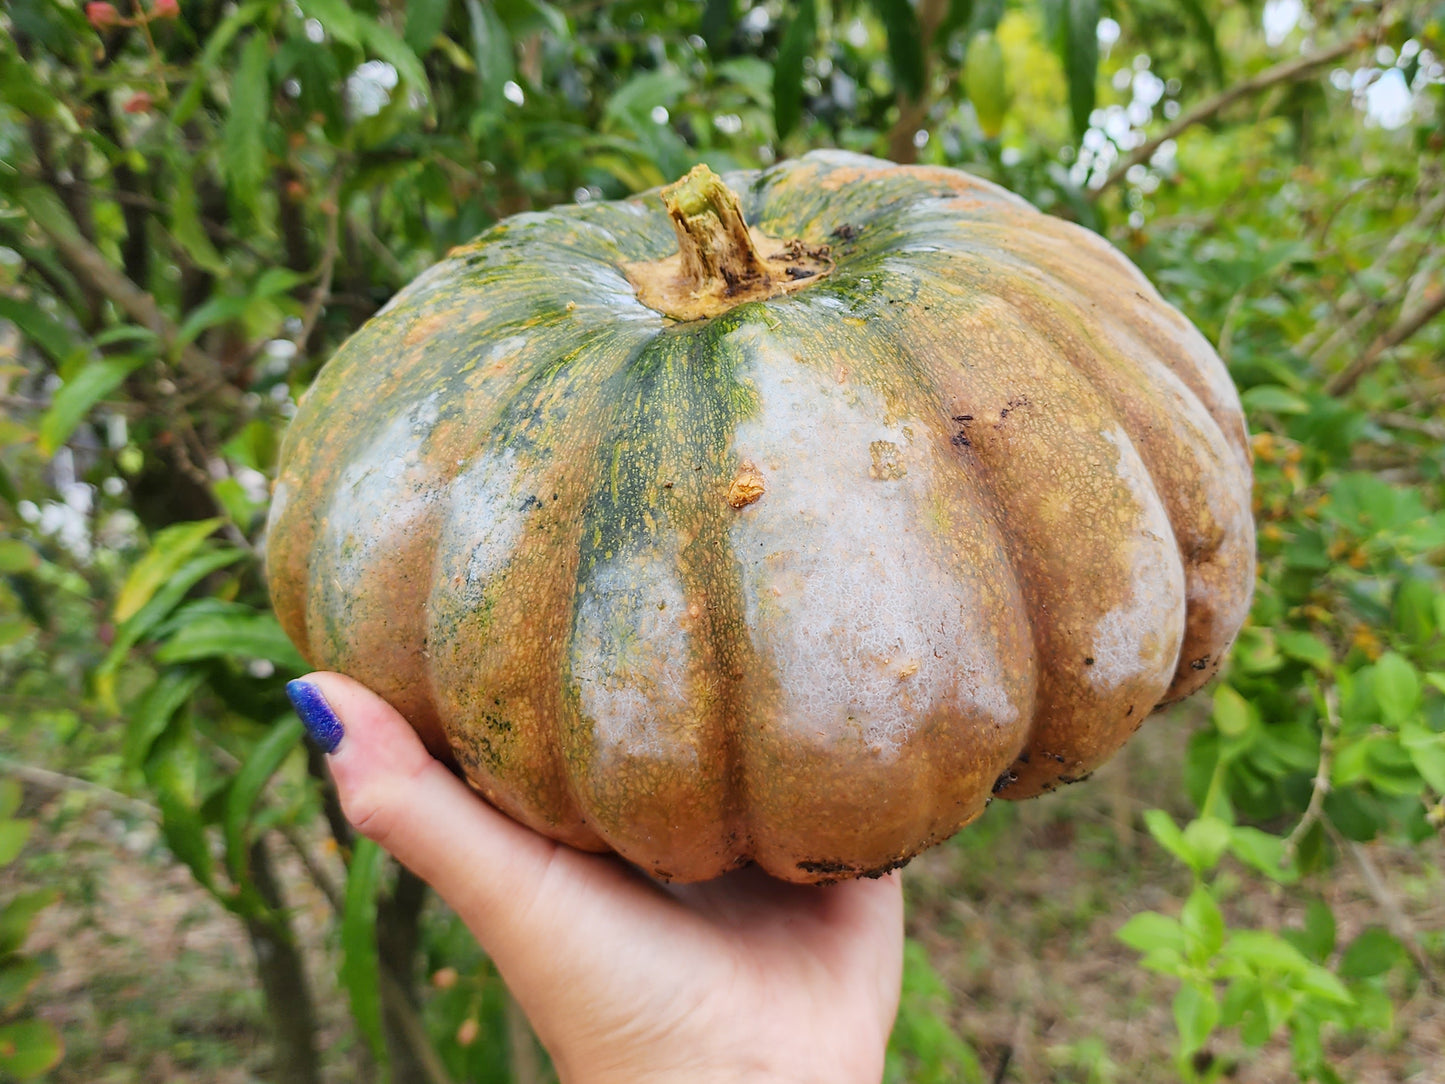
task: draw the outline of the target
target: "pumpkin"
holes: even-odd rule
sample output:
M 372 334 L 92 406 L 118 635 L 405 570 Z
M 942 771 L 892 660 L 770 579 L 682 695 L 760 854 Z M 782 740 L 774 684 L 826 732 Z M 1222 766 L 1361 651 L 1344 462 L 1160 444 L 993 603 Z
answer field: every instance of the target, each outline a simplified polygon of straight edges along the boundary
M 662 192 L 513 216 L 415 279 L 341 348 L 304 397 L 285 439 L 270 517 L 267 570 L 278 619 L 311 664 L 351 674 L 389 699 L 489 802 L 532 828 L 581 849 L 615 852 L 660 879 L 702 880 L 751 862 L 788 881 L 816 882 L 888 871 L 975 819 L 992 797 L 1027 798 L 1083 777 L 1109 757 L 1156 707 L 1187 695 L 1213 675 L 1245 616 L 1254 577 L 1250 458 L 1238 397 L 1209 343 L 1107 242 L 967 173 L 819 151 L 763 171 L 718 178 L 701 168 Z

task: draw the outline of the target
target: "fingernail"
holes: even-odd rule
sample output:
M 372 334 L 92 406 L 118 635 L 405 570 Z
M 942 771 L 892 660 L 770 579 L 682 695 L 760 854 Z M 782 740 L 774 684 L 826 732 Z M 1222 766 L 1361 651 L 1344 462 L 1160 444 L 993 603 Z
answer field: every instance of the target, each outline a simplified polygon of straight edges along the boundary
M 298 714 L 310 738 L 324 754 L 334 753 L 344 735 L 343 725 L 317 686 L 303 679 L 298 679 L 287 683 L 286 693 Z

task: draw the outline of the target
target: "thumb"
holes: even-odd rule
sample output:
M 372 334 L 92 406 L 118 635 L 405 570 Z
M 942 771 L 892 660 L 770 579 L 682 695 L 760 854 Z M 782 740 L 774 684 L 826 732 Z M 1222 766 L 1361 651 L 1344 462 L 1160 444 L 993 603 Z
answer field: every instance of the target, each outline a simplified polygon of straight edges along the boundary
M 340 674 L 320 672 L 290 683 L 286 690 L 313 741 L 324 751 L 346 818 L 358 831 L 379 844 L 437 890 L 486 945 L 504 935 L 518 899 L 533 898 L 559 846 L 513 821 L 484 802 L 429 753 L 407 721 L 385 701 L 355 681 Z

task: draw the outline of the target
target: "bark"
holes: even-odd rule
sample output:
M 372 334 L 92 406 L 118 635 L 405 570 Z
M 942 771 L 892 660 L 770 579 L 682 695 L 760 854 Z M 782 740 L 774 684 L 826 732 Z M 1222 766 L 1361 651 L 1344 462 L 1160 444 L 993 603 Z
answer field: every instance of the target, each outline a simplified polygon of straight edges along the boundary
M 427 884 L 404 868 L 400 868 L 393 892 L 379 901 L 377 927 L 378 949 L 381 966 L 395 985 L 395 993 L 412 1011 L 411 1016 L 419 1013 L 416 979 L 420 916 L 427 897 Z M 383 1024 L 394 1084 L 426 1084 L 430 1075 L 420 1059 L 420 1054 L 407 1028 L 406 1014 L 388 999 L 384 1003 Z
M 263 839 L 258 839 L 250 850 L 250 864 L 253 883 L 270 910 L 268 915 L 247 917 L 245 923 L 251 942 L 272 1028 L 275 1053 L 272 1076 L 274 1084 L 321 1084 L 320 1066 L 315 1045 L 316 1025 L 314 1007 L 303 961 L 286 916 L 285 906 Z

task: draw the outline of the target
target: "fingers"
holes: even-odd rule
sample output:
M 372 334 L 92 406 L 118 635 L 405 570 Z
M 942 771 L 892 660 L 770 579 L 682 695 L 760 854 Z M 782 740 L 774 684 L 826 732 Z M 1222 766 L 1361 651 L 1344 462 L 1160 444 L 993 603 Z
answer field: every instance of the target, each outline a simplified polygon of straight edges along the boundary
M 509 926 L 509 904 L 534 896 L 558 847 L 489 807 L 428 753 L 411 727 L 390 705 L 350 678 L 335 673 L 316 673 L 287 688 L 313 739 L 326 753 L 345 816 L 357 830 L 378 843 L 435 888 L 487 944 Z

